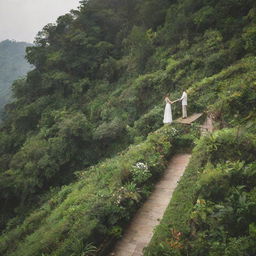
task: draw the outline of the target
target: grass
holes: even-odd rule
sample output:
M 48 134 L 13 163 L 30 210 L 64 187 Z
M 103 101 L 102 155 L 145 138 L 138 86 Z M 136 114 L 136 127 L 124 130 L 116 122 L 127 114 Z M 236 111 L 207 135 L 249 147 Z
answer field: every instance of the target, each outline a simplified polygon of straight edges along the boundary
M 20 255 L 29 256 L 37 256 L 46 255 L 51 256 L 80 255 L 86 251 L 90 246 L 95 247 L 98 255 L 103 255 L 112 243 L 120 236 L 123 228 L 150 193 L 152 186 L 164 171 L 167 164 L 167 160 L 174 151 L 171 144 L 178 138 L 177 131 L 171 126 L 164 126 L 155 132 L 149 135 L 146 141 L 137 145 L 131 146 L 124 152 L 114 158 L 108 159 L 103 162 L 84 171 L 77 173 L 78 178 L 77 182 L 64 187 L 47 202 L 29 216 L 25 220 L 22 224 L 8 231 L 0 237 L 0 255 L 16 256 Z M 141 182 L 141 178 L 133 176 L 131 170 L 138 162 L 142 162 L 146 164 L 150 173 L 146 179 Z
M 255 136 L 245 132 L 238 134 L 236 129 L 224 129 L 204 137 L 197 141 L 197 144 L 193 151 L 191 160 L 175 191 L 162 220 L 155 230 L 154 235 L 150 243 L 144 252 L 144 256 L 173 255 L 186 255 L 183 253 L 198 255 L 192 247 L 186 247 L 185 245 L 193 240 L 196 235 L 197 230 L 193 230 L 193 225 L 191 225 L 192 213 L 202 191 L 202 185 L 205 191 L 215 194 L 216 185 L 218 189 L 222 184 L 222 178 L 219 184 L 214 183 L 214 178 L 217 178 L 219 165 L 223 166 L 230 161 L 237 164 L 237 161 L 244 161 L 244 163 L 250 163 L 255 161 L 256 145 Z M 211 188 L 209 180 L 213 180 L 213 185 L 214 191 L 209 191 Z M 205 173 L 207 169 L 211 170 L 210 174 Z M 210 179 L 204 179 L 205 175 Z M 197 248 L 197 243 L 194 247 Z

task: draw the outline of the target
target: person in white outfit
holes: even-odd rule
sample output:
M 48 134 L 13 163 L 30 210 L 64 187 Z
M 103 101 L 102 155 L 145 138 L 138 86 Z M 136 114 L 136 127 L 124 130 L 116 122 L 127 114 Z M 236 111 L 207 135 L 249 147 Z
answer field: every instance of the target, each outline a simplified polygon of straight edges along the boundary
M 165 100 L 166 104 L 165 108 L 164 115 L 163 123 L 166 124 L 171 124 L 173 120 L 172 117 L 172 113 L 171 104 L 173 104 L 173 102 L 167 97 L 169 96 L 165 96 Z
M 182 118 L 187 118 L 187 94 L 186 90 L 184 90 L 181 99 L 180 97 L 180 101 L 182 102 Z

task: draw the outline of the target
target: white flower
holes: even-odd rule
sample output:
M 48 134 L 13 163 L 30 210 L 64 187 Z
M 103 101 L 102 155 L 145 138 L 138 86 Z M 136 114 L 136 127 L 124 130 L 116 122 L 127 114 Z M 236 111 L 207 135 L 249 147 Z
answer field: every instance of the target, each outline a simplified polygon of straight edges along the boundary
M 170 132 L 172 136 L 174 136 L 178 134 L 178 130 L 172 127 Z
M 134 168 L 140 169 L 144 170 L 143 169 L 145 170 L 149 168 L 148 167 L 147 164 L 141 163 L 143 162 L 139 162 L 135 164 Z

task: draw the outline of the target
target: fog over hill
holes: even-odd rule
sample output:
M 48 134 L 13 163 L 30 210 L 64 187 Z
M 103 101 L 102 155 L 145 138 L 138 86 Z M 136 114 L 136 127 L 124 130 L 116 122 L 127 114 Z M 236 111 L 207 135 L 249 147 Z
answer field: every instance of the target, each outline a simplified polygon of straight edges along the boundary
M 31 65 L 25 60 L 25 51 L 26 47 L 32 45 L 25 42 L 19 42 L 8 40 L 0 42 L 0 112 L 2 112 L 5 104 L 10 100 L 11 94 L 11 86 L 13 81 L 23 76 L 31 69 Z

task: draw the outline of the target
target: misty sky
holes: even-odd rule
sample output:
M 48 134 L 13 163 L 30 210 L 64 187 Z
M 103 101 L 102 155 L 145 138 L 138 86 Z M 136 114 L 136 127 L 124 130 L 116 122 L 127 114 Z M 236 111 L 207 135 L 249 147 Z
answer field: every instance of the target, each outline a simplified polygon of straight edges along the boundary
M 79 0 L 0 0 L 0 41 L 7 39 L 19 41 L 33 42 L 37 32 L 41 30 L 46 24 L 50 23 L 55 22 L 58 17 L 68 12 L 72 9 L 76 9 L 79 5 Z

